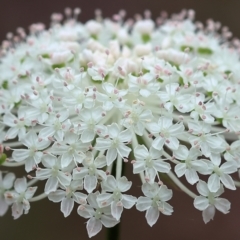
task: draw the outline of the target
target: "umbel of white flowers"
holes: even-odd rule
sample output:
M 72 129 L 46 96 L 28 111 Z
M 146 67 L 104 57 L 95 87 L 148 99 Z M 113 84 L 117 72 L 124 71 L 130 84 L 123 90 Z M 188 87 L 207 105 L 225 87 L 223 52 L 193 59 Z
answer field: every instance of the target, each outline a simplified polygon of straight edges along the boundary
M 216 209 L 225 214 L 230 210 L 230 201 L 220 197 L 225 188 L 235 190 L 240 183 L 233 180 L 230 174 L 237 172 L 240 167 L 240 81 L 239 41 L 231 38 L 231 32 L 209 19 L 205 28 L 201 23 L 193 23 L 194 11 L 183 11 L 169 19 L 163 14 L 154 22 L 149 11 L 145 12 L 144 17 L 137 15 L 136 19 L 124 20 L 125 12 L 121 11 L 111 19 L 102 19 L 101 11 L 96 11 L 96 19 L 83 24 L 76 20 L 81 9 L 66 9 L 66 20 L 59 14 L 53 14 L 50 30 L 45 30 L 42 24 L 31 24 L 29 36 L 19 27 L 16 37 L 9 33 L 1 47 L 0 70 L 0 165 L 8 167 L 25 166 L 29 182 L 25 177 L 16 179 L 13 173 L 0 171 L 0 215 L 4 215 L 10 205 L 14 219 L 29 211 L 31 202 L 47 197 L 50 201 L 61 202 L 61 210 L 65 217 L 70 215 L 75 204 L 79 205 L 77 213 L 87 219 L 87 229 L 89 237 L 96 235 L 104 227 L 112 227 L 119 223 L 124 208 L 129 209 L 135 205 L 137 210 L 145 212 L 147 223 L 151 226 L 157 222 L 160 214 L 171 215 L 174 209 L 166 202 L 172 198 L 172 192 L 161 179 L 161 174 L 166 174 L 185 192 L 194 199 L 193 206 L 201 211 L 205 223 L 213 219 Z M 133 184 L 122 173 L 123 165 L 132 165 L 128 163 L 132 163 L 133 174 L 139 174 L 141 178 L 143 196 L 137 197 L 126 194 Z M 45 192 L 33 198 L 37 187 L 30 187 L 40 180 L 46 180 Z M 183 175 L 191 186 L 196 184 L 198 196 L 179 181 Z M 200 175 L 207 175 L 207 183 L 201 180 Z

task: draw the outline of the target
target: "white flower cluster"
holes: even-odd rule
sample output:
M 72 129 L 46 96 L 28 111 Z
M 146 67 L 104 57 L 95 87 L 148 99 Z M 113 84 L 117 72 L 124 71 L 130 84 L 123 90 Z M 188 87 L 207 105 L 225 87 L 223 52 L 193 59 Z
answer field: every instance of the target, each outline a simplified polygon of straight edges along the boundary
M 172 192 L 161 179 L 164 174 L 169 176 L 181 189 L 194 198 L 194 206 L 202 212 L 205 224 L 214 217 L 215 209 L 227 214 L 231 206 L 229 201 L 219 197 L 224 191 L 224 187 L 234 191 L 239 184 L 229 175 L 237 172 L 240 167 L 240 71 L 239 50 L 240 44 L 239 40 L 227 41 L 231 34 L 225 27 L 220 34 L 220 24 L 210 21 L 206 27 L 199 23 L 193 23 L 194 11 L 184 11 L 167 20 L 164 16 L 158 18 L 156 23 L 149 18 L 149 11 L 144 18 L 138 16 L 136 21 L 130 20 L 124 21 L 124 10 L 114 16 L 113 20 L 102 18 L 99 10 L 95 19 L 83 24 L 76 20 L 80 11 L 67 9 L 67 20 L 63 22 L 61 14 L 53 14 L 51 28 L 45 31 L 43 24 L 35 24 L 30 27 L 30 35 L 26 35 L 23 29 L 18 29 L 18 36 L 8 35 L 8 40 L 4 41 L 1 47 L 0 70 L 0 161 L 3 166 L 11 167 L 23 165 L 31 180 L 27 183 L 26 178 L 15 179 L 14 173 L 0 172 L 0 214 L 3 215 L 11 204 L 13 217 L 16 218 L 29 211 L 31 202 L 47 197 L 54 202 L 61 202 L 61 210 L 65 217 L 69 216 L 75 204 L 79 205 L 77 212 L 81 216 L 88 219 L 87 226 L 89 237 L 96 235 L 103 226 L 112 227 L 119 222 L 124 208 L 128 209 L 136 205 L 137 210 L 146 212 L 146 219 L 150 227 L 157 222 L 160 213 L 171 216 L 173 207 L 165 201 L 171 200 Z M 141 174 L 143 196 L 135 197 L 124 193 L 133 185 L 124 175 L 124 165 L 131 165 L 127 162 L 132 162 L 133 174 Z M 33 197 L 37 187 L 29 187 L 39 180 L 46 180 L 44 193 Z M 196 184 L 200 197 L 190 191 L 179 180 L 184 174 L 189 185 Z M 200 179 L 200 175 L 207 175 L 207 183 Z

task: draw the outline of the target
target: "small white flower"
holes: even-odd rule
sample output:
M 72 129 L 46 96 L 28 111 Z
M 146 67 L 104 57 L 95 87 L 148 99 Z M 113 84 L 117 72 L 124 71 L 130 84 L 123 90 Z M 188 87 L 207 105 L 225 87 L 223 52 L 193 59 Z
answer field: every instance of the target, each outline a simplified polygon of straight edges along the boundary
M 179 163 L 175 166 L 175 171 L 178 177 L 185 175 L 186 178 L 189 183 L 193 185 L 194 184 L 199 181 L 199 177 L 197 173 L 197 171 L 201 173 L 203 172 L 203 173 L 207 170 L 208 166 L 205 162 L 201 160 L 197 160 L 198 157 L 201 156 L 201 152 L 198 149 L 192 148 L 189 151 L 186 146 L 182 145 L 180 145 L 178 149 L 174 151 L 173 152 L 173 156 L 178 159 L 184 161 Z
M 100 180 L 106 179 L 106 173 L 102 170 L 99 169 L 107 165 L 105 156 L 98 157 L 94 159 L 94 157 L 92 153 L 88 153 L 83 161 L 83 167 L 74 169 L 73 172 L 73 180 L 80 180 L 84 179 L 84 189 L 89 193 L 90 193 L 96 188 L 98 181 L 98 179 L 102 179 Z
M 100 232 L 102 228 L 102 225 L 109 228 L 114 226 L 119 222 L 111 215 L 111 211 L 110 206 L 104 207 L 99 207 L 97 200 L 96 200 L 99 194 L 98 190 L 97 192 L 89 194 L 87 200 L 89 204 L 90 205 L 80 205 L 78 208 L 78 214 L 83 217 L 86 218 L 90 218 L 87 222 L 87 226 L 88 235 L 90 238 Z
M 198 192 L 203 196 L 197 196 L 194 200 L 194 205 L 198 210 L 203 211 L 202 213 L 203 219 L 205 223 L 209 222 L 211 219 L 213 220 L 215 213 L 215 208 L 225 214 L 229 212 L 230 207 L 230 203 L 227 199 L 221 198 L 218 197 L 224 192 L 223 186 L 221 185 L 217 192 L 212 192 L 210 191 L 208 186 L 205 182 L 200 180 L 197 185 Z
M 138 145 L 134 150 L 134 156 L 136 157 L 136 161 L 133 164 L 133 172 L 134 174 L 138 173 L 145 172 L 145 176 L 150 180 L 148 181 L 154 182 L 155 178 L 158 173 L 159 172 L 163 173 L 167 173 L 169 172 L 171 168 L 170 164 L 165 162 L 161 159 L 162 153 L 161 151 L 154 149 L 156 148 L 151 147 L 149 151 L 148 150 L 144 145 Z
M 113 163 L 113 162 L 117 157 L 117 155 L 120 155 L 122 159 L 123 158 L 127 158 L 131 150 L 131 149 L 124 144 L 125 143 L 129 143 L 131 140 L 132 135 L 130 130 L 128 129 L 125 130 L 120 132 L 120 130 L 117 124 L 113 123 L 112 125 L 108 126 L 108 132 L 109 138 L 97 138 L 95 148 L 99 150 L 107 150 L 106 158 L 107 164 L 108 166 Z
M 78 123 L 74 123 L 75 128 L 75 133 L 77 134 L 81 133 L 81 141 L 84 143 L 90 142 L 93 140 L 96 133 L 99 128 L 99 125 L 98 125 L 100 121 L 103 117 L 103 110 L 99 107 L 89 110 L 90 109 L 84 109 L 80 111 L 79 116 L 79 117 L 81 121 Z
M 236 188 L 232 178 L 229 174 L 236 172 L 237 172 L 237 168 L 234 162 L 231 161 L 223 163 L 220 167 L 221 162 L 221 158 L 219 154 L 212 154 L 210 158 L 211 159 L 211 163 L 210 161 L 204 161 L 208 164 L 208 168 L 211 174 L 211 175 L 208 180 L 208 187 L 211 192 L 216 192 L 219 190 L 220 186 L 220 182 L 222 182 L 225 187 L 232 190 L 236 190 Z M 207 171 L 204 172 L 207 173 Z
M 104 83 L 103 82 L 102 87 L 106 94 L 104 94 L 97 92 L 97 100 L 103 103 L 103 109 L 107 111 L 111 110 L 114 106 L 117 108 L 122 108 L 124 105 L 125 101 L 123 98 L 127 93 L 127 91 L 125 90 L 119 90 L 116 88 L 110 83 Z
M 150 122 L 153 118 L 152 111 L 149 109 L 145 109 L 142 105 L 141 101 L 135 101 L 130 108 L 130 106 L 125 106 L 123 109 L 123 113 L 124 119 L 122 119 L 121 124 L 128 129 L 132 128 L 135 133 L 140 136 L 142 136 L 146 127 L 146 124 Z
M 164 144 L 165 144 L 171 149 L 175 150 L 177 149 L 179 145 L 179 140 L 178 142 L 177 136 L 182 134 L 184 129 L 184 127 L 182 123 L 172 124 L 173 119 L 168 117 L 163 116 L 159 118 L 158 123 L 154 123 L 154 122 L 148 124 L 148 128 L 151 133 L 154 134 L 155 138 L 152 144 L 153 147 L 158 150 L 161 150 Z
M 27 188 L 27 183 L 26 178 L 19 178 L 15 180 L 14 185 L 14 191 L 10 192 L 5 192 L 5 198 L 8 203 L 13 203 L 12 208 L 12 215 L 14 218 L 15 219 L 19 218 L 23 213 L 26 214 L 29 212 L 30 208 L 30 204 L 28 200 L 31 199 L 37 189 L 37 187 L 31 187 Z
M 70 215 L 72 211 L 74 206 L 74 202 L 82 204 L 86 204 L 86 201 L 87 195 L 80 192 L 76 192 L 77 190 L 81 190 L 82 188 L 82 182 L 80 181 L 72 181 L 70 185 L 68 186 L 66 186 L 65 191 L 61 190 L 58 190 L 54 192 L 51 192 L 48 196 L 49 200 L 53 201 L 54 202 L 60 202 L 61 200 L 61 211 L 64 215 L 64 217 L 66 217 Z
M 76 134 L 70 132 L 65 134 L 64 139 L 62 142 L 55 142 L 52 146 L 49 152 L 53 153 L 53 154 L 61 156 L 61 164 L 62 168 L 64 168 L 68 166 L 73 162 L 77 165 L 77 163 L 82 163 L 82 162 L 85 157 L 84 151 L 85 152 L 89 149 L 89 144 L 87 143 L 83 143 L 83 142 L 79 140 L 79 136 Z
M 41 161 L 43 154 L 41 150 L 45 149 L 50 145 L 50 141 L 44 140 L 38 137 L 35 132 L 31 131 L 32 132 L 28 132 L 22 141 L 22 143 L 29 149 L 16 149 L 14 150 L 12 155 L 13 159 L 17 162 L 25 161 L 25 170 L 28 172 L 32 171 Z
M 3 118 L 3 123 L 10 127 L 6 134 L 5 138 L 8 139 L 14 139 L 17 135 L 19 139 L 23 139 L 26 134 L 26 127 L 31 125 L 31 123 L 24 113 L 25 112 L 19 111 L 18 116 L 18 118 L 12 114 L 10 113 L 5 114 Z
M 184 113 L 188 112 L 192 109 L 191 98 L 192 100 L 192 95 L 184 93 L 180 91 L 180 88 L 178 83 L 170 83 L 165 86 L 166 91 L 159 91 L 157 95 L 163 103 L 166 110 L 173 112 L 173 107 L 176 107 L 178 111 Z
M 196 93 L 194 98 L 193 96 L 194 107 L 194 111 L 192 111 L 190 115 L 193 119 L 197 120 L 199 117 L 200 116 L 203 121 L 207 123 L 213 123 L 214 121 L 214 117 L 210 116 L 216 112 L 217 110 L 215 105 L 213 102 L 209 102 L 205 103 L 205 95 L 201 93 L 197 93 Z
M 142 186 L 142 190 L 145 196 L 146 197 L 139 197 L 136 206 L 137 210 L 142 211 L 146 211 L 146 215 L 145 216 L 148 223 L 151 227 L 156 223 L 159 217 L 160 212 L 164 214 L 165 215 L 171 215 L 173 211 L 173 209 L 171 205 L 165 202 L 172 198 L 172 190 L 166 189 L 168 188 L 164 185 L 160 186 L 156 183 L 148 184 L 150 183 L 144 183 Z
M 64 132 L 68 130 L 71 125 L 71 123 L 69 119 L 68 120 L 69 112 L 67 111 L 62 111 L 54 115 L 53 113 L 51 116 L 50 115 L 47 121 L 44 125 L 45 127 L 40 130 L 39 135 L 40 138 L 47 139 L 50 137 L 53 137 L 57 139 L 55 140 L 62 141 L 64 136 Z
M 119 221 L 123 210 L 123 208 L 129 209 L 134 205 L 137 200 L 137 198 L 130 195 L 123 194 L 121 193 L 127 191 L 131 188 L 132 182 L 128 181 L 126 177 L 122 177 L 117 180 L 112 176 L 107 176 L 106 180 L 103 181 L 101 186 L 102 186 L 103 193 L 99 194 L 97 198 L 98 205 L 101 207 L 111 205 L 111 213 L 114 218 L 118 221 Z M 107 193 L 107 192 L 111 192 L 112 193 Z
M 140 93 L 138 94 L 145 98 L 149 97 L 151 94 L 155 94 L 158 90 L 160 87 L 159 83 L 155 81 L 151 74 L 146 73 L 146 74 L 143 75 L 138 77 L 133 76 L 130 74 L 128 75 L 129 79 L 128 86 L 129 84 L 129 92 L 136 93 Z
M 45 188 L 44 190 L 46 194 L 56 191 L 59 185 L 62 186 L 69 186 L 70 183 L 72 178 L 71 179 L 71 175 L 67 174 L 64 173 L 60 165 L 60 160 L 50 155 L 45 155 L 42 161 L 43 165 L 47 168 L 39 169 L 37 169 L 36 174 L 36 178 L 42 180 L 48 179 L 46 183 Z

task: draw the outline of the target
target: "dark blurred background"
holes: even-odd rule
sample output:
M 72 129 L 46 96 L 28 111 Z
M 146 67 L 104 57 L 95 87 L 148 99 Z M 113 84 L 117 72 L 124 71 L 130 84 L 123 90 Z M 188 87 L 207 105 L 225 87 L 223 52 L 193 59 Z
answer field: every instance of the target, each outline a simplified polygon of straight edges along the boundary
M 221 22 L 224 26 L 228 26 L 235 37 L 240 37 L 240 29 L 239 25 L 240 21 L 240 0 L 147 0 L 83 0 L 0 0 L 0 42 L 4 39 L 7 32 L 14 32 L 16 28 L 21 26 L 27 29 L 31 23 L 42 22 L 48 26 L 51 13 L 56 12 L 63 12 L 65 7 L 79 7 L 83 10 L 80 16 L 80 21 L 84 22 L 94 16 L 94 10 L 99 7 L 103 12 L 104 17 L 110 17 L 121 9 L 127 10 L 127 17 L 131 17 L 137 13 L 142 13 L 146 8 L 152 11 L 153 18 L 156 18 L 162 10 L 166 10 L 170 14 L 180 12 L 183 8 L 188 9 L 194 9 L 196 12 L 196 19 L 203 22 L 210 18 Z M 119 240 L 130 240 L 134 239 L 145 240 L 156 240 L 160 239 L 165 240 L 227 240 L 236 240 L 240 239 L 240 191 L 226 191 L 223 196 L 231 201 L 231 212 L 226 215 L 217 212 L 214 220 L 205 225 L 202 219 L 201 212 L 197 210 L 193 207 L 193 200 L 178 190 L 174 190 L 173 198 L 169 203 L 174 206 L 174 212 L 172 216 L 167 216 L 161 215 L 157 223 L 151 229 L 147 224 L 145 218 L 144 213 L 137 212 L 135 208 L 125 211 L 122 217 L 120 229 L 120 236 Z M 31 204 L 30 214 L 22 216 L 17 220 L 13 220 L 9 210 L 6 216 L 0 218 L 0 240 L 60 240 L 64 239 L 73 240 L 83 240 L 88 239 L 85 226 L 86 220 L 79 217 L 76 213 L 76 208 L 71 216 L 65 219 L 63 215 L 60 211 L 60 204 L 56 204 L 46 200 Z M 130 194 L 140 196 L 141 192 L 140 187 L 141 185 L 138 176 L 131 175 L 132 165 L 127 163 L 127 175 L 129 179 L 133 181 L 133 190 Z M 105 228 L 94 239 L 98 239 L 105 240 L 107 232 Z M 22 176 L 19 171 L 18 177 Z M 113 236 L 112 240 L 117 239 Z

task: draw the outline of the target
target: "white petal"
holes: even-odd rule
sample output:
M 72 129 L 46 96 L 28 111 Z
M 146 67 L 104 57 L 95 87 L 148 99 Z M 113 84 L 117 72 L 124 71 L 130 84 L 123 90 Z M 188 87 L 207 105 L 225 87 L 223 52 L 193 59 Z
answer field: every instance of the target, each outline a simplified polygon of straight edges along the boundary
M 92 218 L 90 217 L 94 216 L 95 212 L 93 208 L 91 206 L 87 205 L 80 205 L 77 210 L 78 214 L 83 217 L 86 218 Z
M 194 169 L 187 169 L 185 175 L 188 182 L 193 185 L 194 184 L 197 182 L 198 182 L 199 178 L 198 175 Z
M 150 198 L 152 198 L 156 196 L 159 192 L 159 185 L 155 182 L 151 184 L 149 183 L 144 183 L 142 186 L 142 191 L 144 194 L 146 196 Z
M 100 208 L 105 207 L 111 204 L 112 200 L 113 202 L 112 194 L 108 193 L 103 193 L 97 196 L 97 202 Z
M 171 199 L 173 194 L 171 189 L 168 189 L 165 185 L 161 185 L 163 186 L 160 186 L 159 192 L 158 194 L 160 198 L 160 200 L 165 202 L 166 201 L 170 200 Z
M 102 215 L 101 217 L 101 221 L 104 226 L 108 228 L 115 226 L 118 222 L 119 224 L 119 221 L 118 221 L 112 217 L 106 215 Z
M 151 207 L 152 201 L 151 199 L 147 197 L 142 197 L 142 196 L 138 198 L 136 205 L 137 210 L 141 211 L 145 211 L 145 210 L 149 209 L 150 205 Z
M 220 177 L 221 182 L 223 183 L 225 187 L 232 190 L 236 190 L 236 189 L 235 185 L 231 176 L 226 174 L 222 174 Z
M 89 169 L 87 168 L 81 168 L 80 170 L 76 169 L 73 170 L 73 180 L 77 180 L 82 179 L 89 173 Z
M 117 138 L 119 134 L 120 130 L 119 132 L 119 128 L 117 124 L 115 123 L 114 123 L 108 127 L 109 131 L 109 136 L 114 139 L 115 138 Z
M 120 205 L 119 202 L 113 201 L 111 204 L 111 212 L 113 217 L 114 217 L 118 222 L 120 218 L 123 210 L 123 207 L 120 201 Z
M 119 137 L 118 137 L 121 142 L 130 142 L 131 140 L 132 135 L 130 130 L 128 129 L 127 129 L 123 131 L 119 134 Z
M 49 200 L 54 202 L 58 202 L 62 201 L 62 200 L 65 196 L 66 195 L 64 191 L 62 190 L 58 190 L 54 192 L 51 192 L 48 196 Z
M 58 177 L 57 177 L 59 182 L 64 186 L 66 186 L 70 185 L 71 179 L 71 175 L 67 175 L 64 173 L 59 171 L 58 173 Z
M 73 160 L 73 156 L 67 152 L 63 154 L 61 158 L 61 167 L 64 168 L 68 166 L 72 161 Z
M 120 143 L 118 147 L 117 146 L 117 151 L 122 158 L 126 157 L 127 158 L 128 157 L 130 152 L 131 152 L 131 148 L 128 147 L 123 144 Z
M 58 185 L 58 181 L 57 177 L 50 177 L 47 181 L 45 187 L 44 191 L 45 191 L 46 194 L 50 194 L 48 193 L 53 192 L 57 190 Z
M 237 172 L 237 168 L 234 162 L 232 161 L 228 161 L 230 162 L 225 162 L 225 163 L 221 165 L 220 169 L 226 174 L 230 174 L 236 172 Z
M 84 130 L 81 136 L 81 141 L 84 143 L 91 142 L 94 138 L 95 134 L 93 130 L 87 129 L 85 130 Z
M 210 158 L 213 164 L 217 166 L 219 166 L 221 162 L 221 158 L 219 154 L 214 154 L 212 153 Z
M 49 138 L 47 137 L 52 137 L 54 135 L 55 131 L 53 127 L 46 127 L 42 129 L 41 129 L 39 133 L 39 137 L 45 139 Z
M 179 146 L 179 142 L 177 138 L 175 137 L 169 137 L 165 143 L 167 146 L 173 150 L 177 150 Z
M 121 192 L 125 192 L 125 191 L 129 190 L 132 184 L 132 182 L 127 180 L 128 179 L 124 176 L 120 178 L 117 182 L 117 186 Z
M 173 210 L 173 207 L 169 204 L 167 202 L 163 202 L 162 210 L 161 211 L 164 215 L 168 215 L 168 216 L 172 214 Z
M 207 183 L 201 180 L 200 179 L 197 185 L 197 189 L 200 194 L 206 197 L 208 196 L 209 192 L 208 185 L 206 184 Z
M 164 173 L 168 173 L 170 171 L 171 167 L 172 166 L 168 163 L 161 160 L 153 160 L 153 165 L 155 169 L 159 172 Z
M 124 208 L 128 209 L 132 208 L 135 203 L 137 202 L 137 198 L 133 196 L 124 194 L 122 196 L 123 200 L 122 198 L 122 203 L 124 207 Z
M 23 204 L 21 203 L 15 202 L 14 204 L 13 202 L 12 209 L 12 215 L 14 219 L 16 219 L 20 217 L 23 213 Z
M 157 221 L 159 217 L 159 211 L 158 209 L 154 207 L 150 207 L 147 211 L 145 216 L 148 224 L 152 227 Z
M 0 197 L 0 216 L 2 216 L 7 212 L 8 208 L 9 205 L 5 202 L 4 198 Z
M 98 204 L 96 200 L 98 195 L 99 195 L 99 192 L 98 191 L 94 193 L 90 193 L 87 198 L 88 203 L 92 206 L 90 207 L 99 208 Z
M 211 175 L 208 180 L 208 187 L 211 192 L 217 192 L 220 187 L 220 180 L 218 175 L 214 173 L 214 174 Z
M 186 160 L 188 156 L 189 151 L 188 151 L 187 147 L 183 145 L 179 145 L 179 147 L 176 151 L 175 149 L 173 156 L 174 154 L 175 158 L 182 160 Z
M 100 232 L 102 228 L 102 224 L 100 220 L 96 219 L 93 217 L 89 219 L 87 223 L 87 226 L 86 226 L 89 238 L 93 237 L 94 236 L 99 232 Z
M 160 149 L 161 151 L 164 144 L 165 140 L 165 139 L 160 136 L 156 137 L 152 143 L 152 146 L 156 149 L 160 151 Z
M 140 92 L 140 95 L 146 98 L 150 96 L 151 94 L 151 92 L 149 90 L 145 89 L 140 89 L 139 94 Z
M 96 144 L 95 148 L 99 150 L 105 150 L 110 148 L 111 144 L 111 140 L 109 139 L 97 138 L 96 140 Z
M 15 180 L 15 175 L 12 173 L 7 173 L 4 177 L 3 181 L 2 182 L 3 187 L 4 189 L 8 189 L 12 188 L 14 180 Z M 0 183 L 1 185 L 1 181 L 0 179 Z
M 144 146 L 146 145 L 138 145 L 134 150 L 134 155 L 138 161 L 139 158 L 139 160 L 146 159 L 149 155 L 148 149 Z
M 89 193 L 90 193 L 96 188 L 97 184 L 97 180 L 96 176 L 92 176 L 88 175 L 84 178 L 84 189 Z
M 231 204 L 227 199 L 221 198 L 217 198 L 216 197 L 215 202 L 214 204 L 217 209 L 223 213 L 226 214 L 228 213 L 230 208 Z
M 38 187 L 30 187 L 26 190 L 25 194 L 25 198 L 28 199 L 32 198 L 36 191 Z
M 29 172 L 33 170 L 36 165 L 36 161 L 35 163 L 34 158 L 30 157 L 28 159 L 27 157 L 25 164 L 25 168 L 26 172 Z
M 15 161 L 18 162 L 25 160 L 29 155 L 29 150 L 23 149 L 16 149 L 15 151 L 14 149 L 12 156 Z
M 204 172 L 202 173 L 206 172 L 207 168 L 208 170 L 208 165 L 206 164 L 207 163 L 201 160 L 194 160 L 196 161 L 191 161 L 192 168 L 193 168 L 197 171 L 201 173 Z
M 154 159 L 159 159 L 162 155 L 162 151 L 160 151 L 152 147 L 151 146 L 149 152 L 153 160 Z
M 26 191 L 27 187 L 27 182 L 25 177 L 23 178 L 18 178 L 15 180 L 14 187 L 16 192 L 18 193 L 22 193 Z
M 213 220 L 215 213 L 215 207 L 212 205 L 209 206 L 209 207 L 202 212 L 203 219 L 205 223 L 205 224 L 209 222 L 211 219 Z
M 193 203 L 195 208 L 201 211 L 205 210 L 209 205 L 209 202 L 207 198 L 202 196 L 198 196 L 194 199 L 194 203 Z
M 180 163 L 176 165 L 174 169 L 176 174 L 177 174 L 178 177 L 180 177 L 184 175 L 186 171 L 186 164 L 184 163 Z
M 117 187 L 117 182 L 115 178 L 111 175 L 109 175 L 108 177 L 107 175 L 107 180 L 103 182 L 103 186 L 105 191 L 108 191 L 113 192 Z
M 97 168 L 101 168 L 105 166 L 106 166 L 106 157 L 104 156 L 100 156 L 102 157 L 97 157 L 94 162 L 94 164 Z
M 107 152 L 106 158 L 107 164 L 107 166 L 110 166 L 117 157 L 117 152 L 116 148 L 110 148 Z
M 133 163 L 133 172 L 134 174 L 142 172 L 145 170 L 145 162 L 143 161 L 135 161 L 137 162 Z
M 65 217 L 69 216 L 73 209 L 74 205 L 74 200 L 71 198 L 64 198 L 61 203 L 61 211 L 64 215 L 64 217 Z

